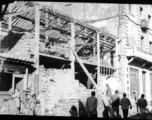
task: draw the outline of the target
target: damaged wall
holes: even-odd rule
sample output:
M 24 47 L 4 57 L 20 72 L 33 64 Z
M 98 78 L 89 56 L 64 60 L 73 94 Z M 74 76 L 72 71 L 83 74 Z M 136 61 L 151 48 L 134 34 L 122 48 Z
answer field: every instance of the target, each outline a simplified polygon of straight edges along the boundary
M 13 55 L 17 57 L 21 57 L 27 59 L 33 59 L 31 55 L 34 55 L 35 48 L 35 44 L 34 35 L 30 33 L 26 32 L 27 33 L 11 31 L 8 34 L 8 35 L 3 36 L 1 40 L 1 44 L 0 51 L 2 53 L 7 53 L 11 55 Z

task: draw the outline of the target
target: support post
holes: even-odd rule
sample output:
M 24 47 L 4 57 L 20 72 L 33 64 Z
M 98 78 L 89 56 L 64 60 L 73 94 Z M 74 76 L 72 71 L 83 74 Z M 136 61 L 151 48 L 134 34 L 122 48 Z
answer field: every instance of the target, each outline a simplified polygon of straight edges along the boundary
M 25 73 L 24 81 L 24 85 L 23 90 L 27 90 L 28 78 L 28 68 L 26 68 Z
M 73 53 L 78 61 L 80 65 L 89 79 L 93 84 L 96 90 L 97 88 L 98 90 L 98 87 L 96 83 L 95 84 L 94 80 L 86 68 L 83 64 L 83 63 L 79 58 L 75 51 L 71 48 Z
M 99 32 L 97 30 L 97 65 L 98 63 L 97 70 L 97 84 L 99 84 L 100 74 L 100 45 Z
M 115 72 L 117 73 L 115 74 L 117 78 L 118 78 L 118 41 L 120 40 L 116 39 L 115 40 L 116 41 L 115 45 L 116 43 L 115 48 L 115 65 L 116 71 Z M 117 80 L 118 80 L 118 79 L 117 79 Z
M 35 18 L 35 42 L 36 46 L 35 49 L 35 53 L 36 65 L 35 63 L 36 69 L 36 75 L 40 74 L 39 73 L 39 42 L 40 28 L 40 15 L 39 6 L 36 6 L 36 11 L 35 15 L 36 13 Z
M 35 20 L 35 45 L 36 43 L 35 52 L 35 58 L 36 62 L 35 60 L 35 66 L 36 68 L 34 81 L 36 82 L 34 84 L 35 88 L 34 86 L 35 91 L 34 89 L 35 93 L 35 94 L 39 94 L 39 90 L 38 86 L 39 82 L 39 59 L 40 61 L 39 56 L 39 43 L 40 29 L 40 15 L 39 6 L 34 6 L 36 7 Z
M 12 16 L 13 15 L 9 14 L 9 24 L 8 29 L 11 30 L 12 28 Z M 9 13 L 13 12 L 12 11 L 11 4 L 9 4 Z
M 73 20 L 71 23 L 71 47 L 74 51 L 75 49 L 75 24 Z M 73 78 L 75 81 L 75 58 L 71 50 L 71 62 L 72 60 L 71 65 L 71 69 L 73 72 Z

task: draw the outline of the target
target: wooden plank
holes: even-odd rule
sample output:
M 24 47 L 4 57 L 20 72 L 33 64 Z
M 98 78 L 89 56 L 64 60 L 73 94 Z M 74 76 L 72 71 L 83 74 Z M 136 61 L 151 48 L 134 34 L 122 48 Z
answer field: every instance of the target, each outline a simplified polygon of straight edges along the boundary
M 100 75 L 100 45 L 99 40 L 100 42 L 99 36 L 99 32 L 97 32 L 97 61 L 98 65 L 97 70 L 97 85 L 99 83 Z
M 12 28 L 12 18 L 11 14 L 10 14 L 9 15 L 9 25 L 8 29 L 11 30 Z M 13 12 L 12 11 L 11 6 L 11 5 L 10 3 L 9 6 L 9 13 Z
M 71 22 L 71 48 L 75 50 L 75 23 L 73 22 Z M 71 69 L 73 72 L 73 78 L 75 81 L 75 58 L 72 52 L 72 49 L 71 52 L 71 62 L 72 60 L 71 65 Z
M 39 39 L 40 29 L 40 15 L 39 6 L 34 6 L 36 7 L 36 11 L 35 22 L 35 44 L 36 42 L 35 50 L 35 54 L 36 60 L 35 64 L 36 68 L 36 75 L 39 75 L 39 41 L 40 37 Z
M 28 77 L 28 68 L 26 68 L 25 73 L 24 79 L 23 90 L 27 90 Z
M 96 90 L 97 88 L 98 90 L 98 85 L 97 85 L 92 77 L 86 68 L 83 63 L 79 58 L 76 52 L 71 48 L 73 53 L 77 59 L 80 65 L 86 74 L 89 79 L 93 84 Z
M 9 17 L 10 13 L 12 17 L 19 15 L 21 15 L 25 13 L 34 11 L 35 9 L 35 7 L 33 7 L 31 8 L 26 10 L 22 10 L 18 12 L 13 12 L 7 13 L 3 16 L 5 17 Z
M 100 43 L 103 43 L 112 47 L 116 46 L 114 45 L 116 44 L 112 44 L 106 41 L 102 40 L 100 40 Z

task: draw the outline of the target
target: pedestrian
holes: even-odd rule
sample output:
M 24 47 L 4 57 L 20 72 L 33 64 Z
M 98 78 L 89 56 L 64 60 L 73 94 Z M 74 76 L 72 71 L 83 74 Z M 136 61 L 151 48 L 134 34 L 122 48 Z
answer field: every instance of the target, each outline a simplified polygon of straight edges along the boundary
M 3 100 L 3 104 L 0 110 L 0 114 L 8 114 L 8 108 L 7 101 L 9 100 L 5 99 Z
M 136 93 L 137 92 L 133 92 L 132 99 L 133 97 L 133 104 L 131 104 L 135 106 L 137 110 L 137 115 L 138 113 L 138 103 L 137 105 L 138 99 Z
M 112 95 L 112 92 L 110 87 L 109 84 L 106 84 L 105 94 L 108 100 L 109 101 Z
M 10 95 L 12 96 L 12 97 L 18 109 L 18 113 L 19 115 L 20 107 L 20 91 L 17 87 L 15 90 L 15 93 Z
M 23 93 L 20 98 L 21 104 L 21 108 L 20 113 L 23 114 L 24 104 L 27 98 L 26 91 L 25 89 L 23 92 Z
M 30 104 L 30 109 L 32 113 L 30 114 L 35 115 L 35 111 L 36 103 L 36 94 L 33 94 L 29 104 Z
M 131 109 L 132 108 L 130 100 L 126 97 L 126 93 L 123 93 L 123 97 L 120 101 L 120 105 L 122 106 L 123 117 L 126 119 L 128 117 L 129 107 L 129 105 Z
M 69 112 L 70 112 L 72 118 L 73 117 L 78 117 L 78 114 L 76 106 L 72 106 Z
M 137 104 L 138 104 L 140 111 L 141 116 L 142 115 L 146 113 L 147 101 L 144 97 L 146 96 L 143 94 L 142 93 L 140 100 L 139 98 Z
M 46 116 L 50 116 L 49 110 L 50 109 L 46 108 L 44 110 L 44 115 Z
M 29 99 L 26 99 L 24 103 L 23 112 L 24 115 L 29 115 L 30 110 Z
M 8 114 L 15 115 L 19 114 L 18 107 L 17 107 L 15 102 L 11 97 L 7 102 L 7 106 Z
M 98 101 L 96 97 L 95 96 L 95 92 L 93 91 L 92 90 L 91 95 L 88 99 L 87 97 L 86 106 L 86 110 L 90 115 L 90 117 L 97 117 L 97 109 Z
M 35 114 L 36 115 L 41 115 L 41 104 L 40 100 L 37 99 L 36 101 Z
M 112 106 L 112 113 L 113 115 L 111 116 L 115 116 L 114 113 L 115 115 L 115 111 L 118 118 L 120 116 L 119 113 L 119 112 L 120 98 L 118 94 L 119 92 L 120 91 L 116 90 L 114 95 L 111 96 L 110 101 L 110 102 Z

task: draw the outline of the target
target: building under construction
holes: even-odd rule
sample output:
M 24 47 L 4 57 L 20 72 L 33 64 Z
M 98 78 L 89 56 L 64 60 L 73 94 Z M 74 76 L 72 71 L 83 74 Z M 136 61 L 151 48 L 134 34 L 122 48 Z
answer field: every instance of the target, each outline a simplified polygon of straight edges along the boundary
M 69 116 L 69 110 L 72 105 L 76 105 L 79 110 L 79 115 L 84 114 L 81 111 L 85 105 L 86 98 L 89 97 L 92 90 L 96 91 L 96 95 L 98 99 L 98 116 L 101 117 L 103 107 L 101 97 L 103 90 L 104 92 L 105 83 L 109 83 L 113 91 L 117 89 L 121 91 L 120 84 L 117 78 L 117 38 L 114 36 L 94 27 L 76 20 L 69 16 L 44 5 L 39 5 L 33 2 L 17 2 L 10 4 L 0 24 L 0 57 L 1 61 L 0 94 L 2 98 L 9 96 L 8 91 L 11 89 L 19 88 L 21 91 L 31 88 L 31 94 L 36 93 L 41 102 L 42 109 L 42 115 L 45 108 L 49 108 L 51 116 Z

